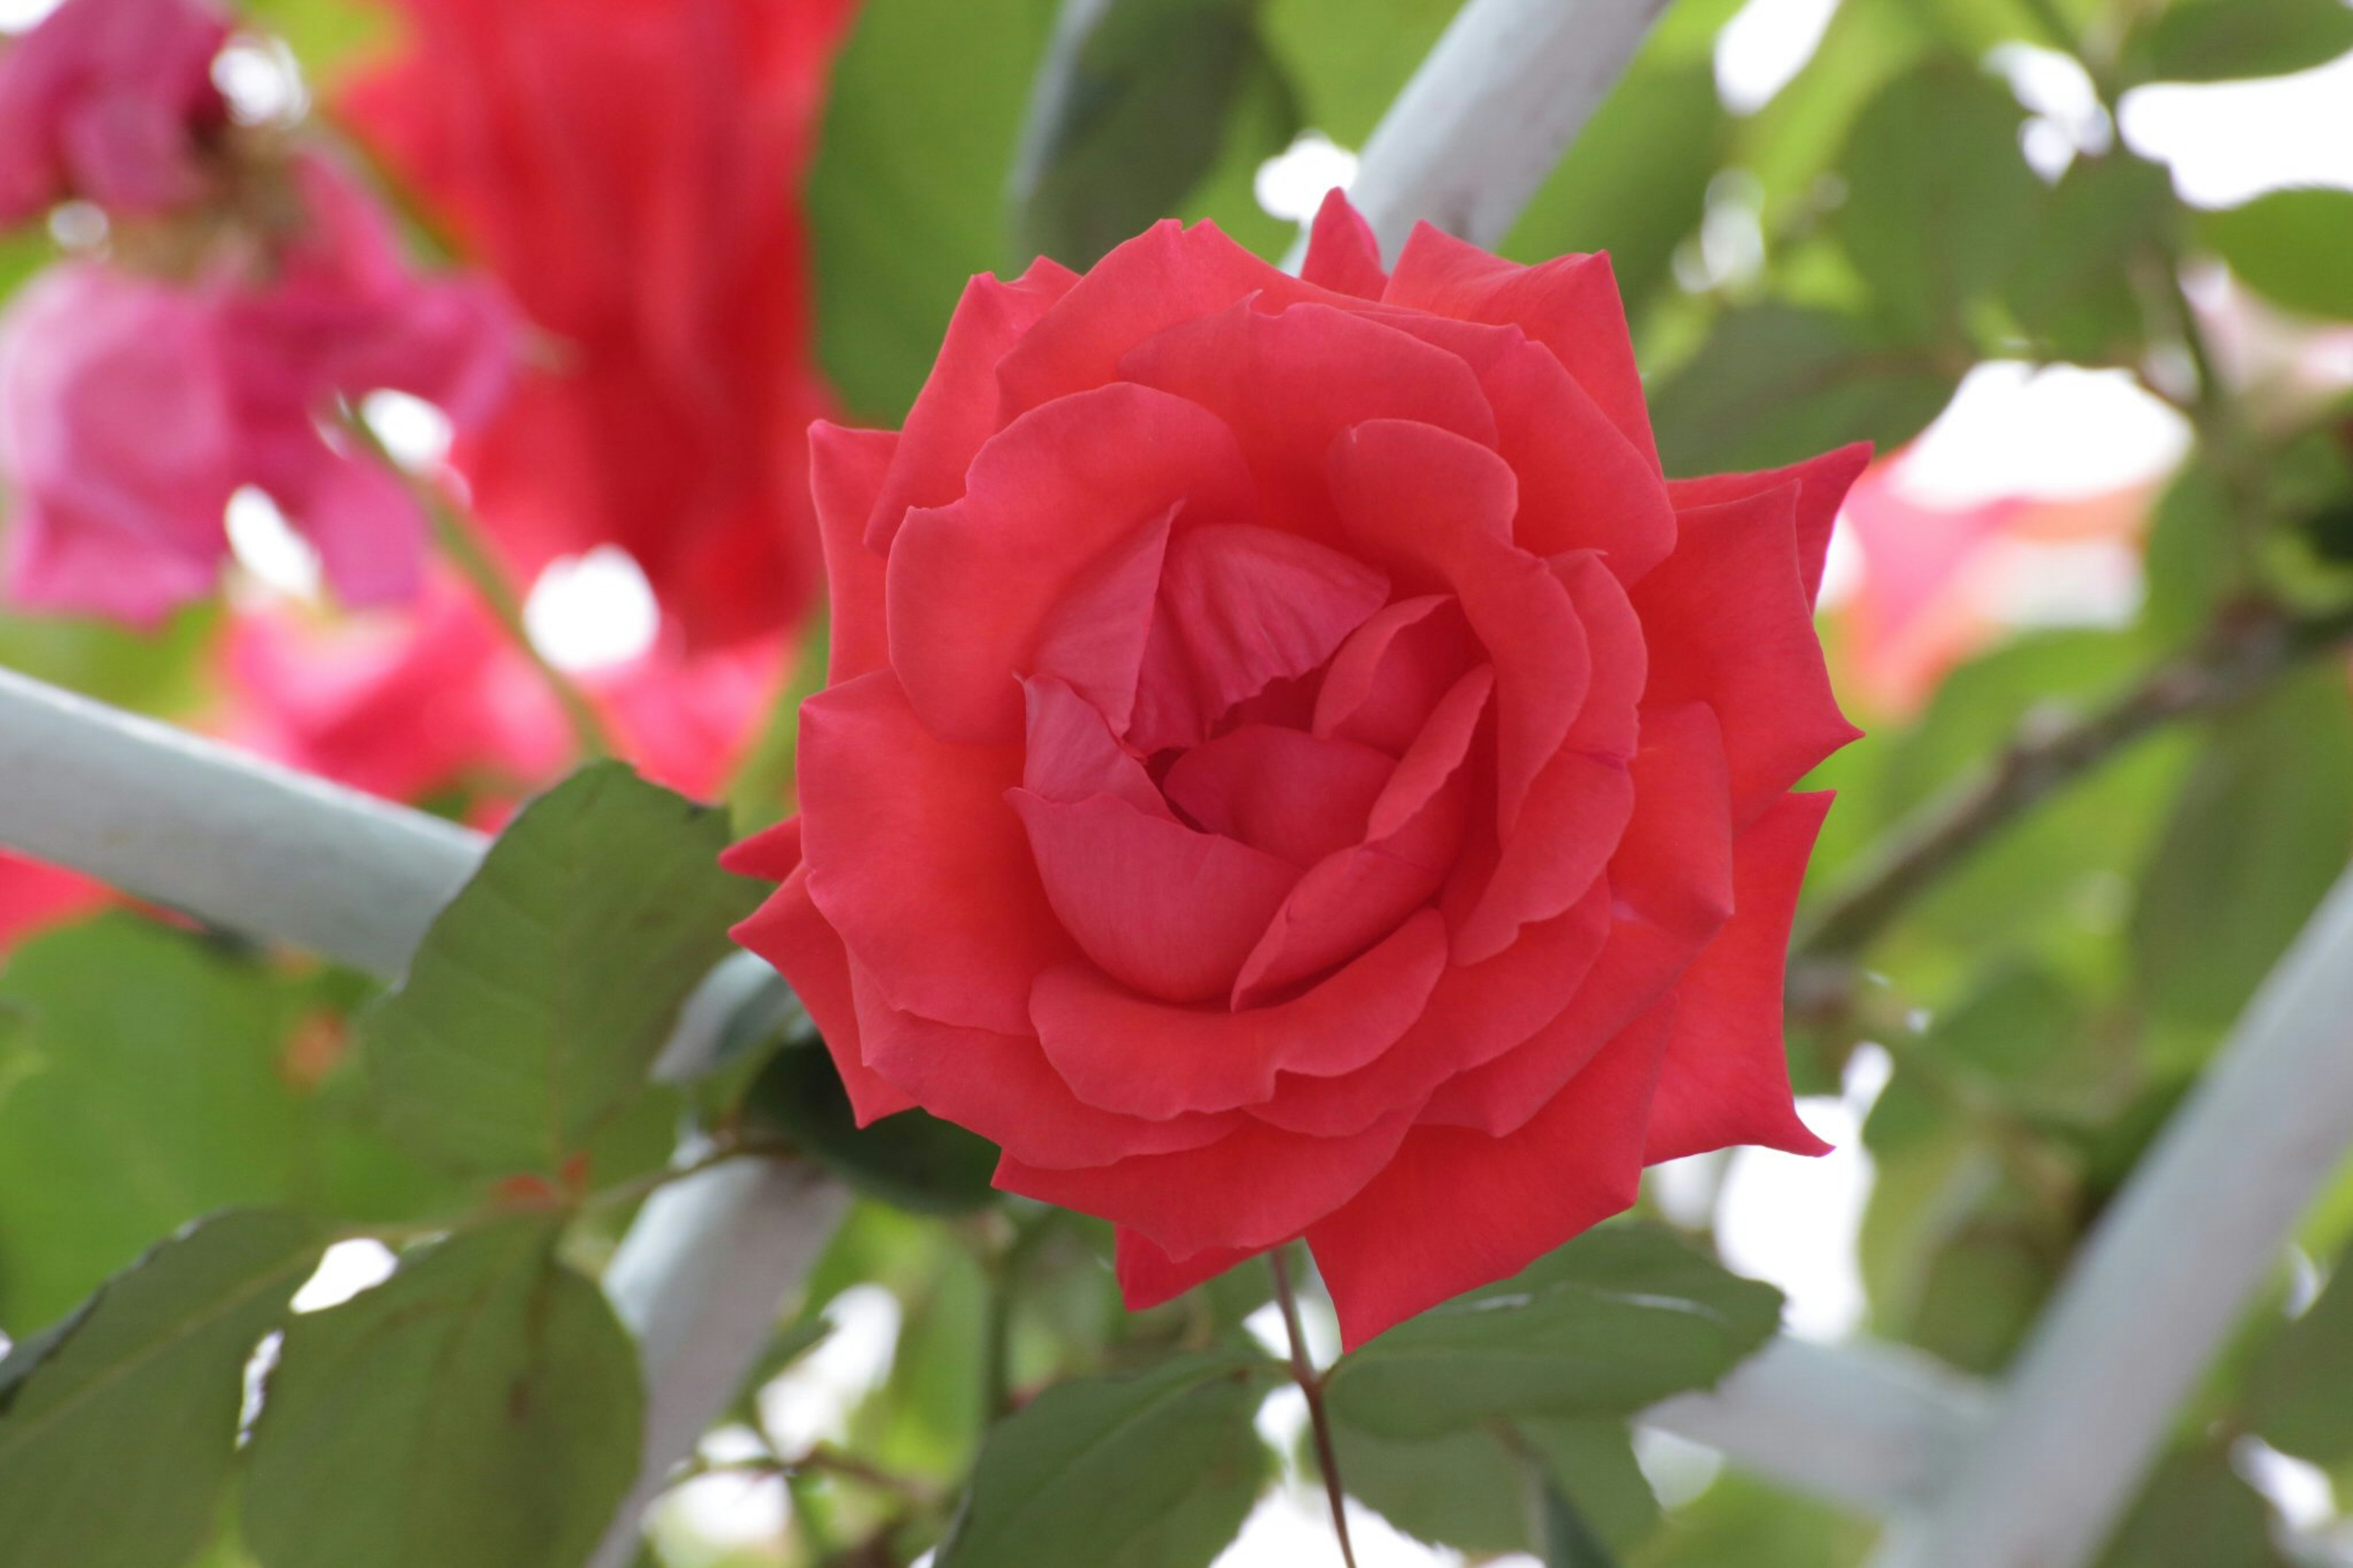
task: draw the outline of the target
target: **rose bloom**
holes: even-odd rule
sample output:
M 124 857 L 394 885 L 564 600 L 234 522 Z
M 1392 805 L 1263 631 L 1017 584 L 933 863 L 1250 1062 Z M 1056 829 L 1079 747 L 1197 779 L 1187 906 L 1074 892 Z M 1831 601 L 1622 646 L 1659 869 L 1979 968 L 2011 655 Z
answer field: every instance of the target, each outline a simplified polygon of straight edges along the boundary
M 1331 1288 L 1349 1342 L 1518 1268 L 1632 1201 L 1644 1163 L 1742 1142 L 1819 1152 L 1790 1101 L 1778 1012 L 1787 929 L 1826 796 L 1788 789 L 1853 733 L 1832 700 L 1810 611 L 1837 500 L 1867 455 L 1852 447 L 1778 473 L 1663 480 L 1608 259 L 1582 255 L 1522 268 L 1424 226 L 1385 278 L 1367 229 L 1335 195 L 1294 280 L 1204 226 L 1158 226 L 1081 277 L 1044 261 L 1014 282 L 975 279 L 903 432 L 816 431 L 815 489 L 835 605 L 831 684 L 803 710 L 800 817 L 737 848 L 731 864 L 784 885 L 738 934 L 789 977 L 822 1030 L 861 1118 L 919 1104 L 1000 1144 L 999 1186 L 1112 1219 L 1128 1303 L 1157 1303 L 1256 1252 L 1304 1237 Z
M 631 553 L 692 642 L 704 646 L 776 631 L 803 610 L 822 573 L 808 503 L 803 431 L 830 404 L 812 366 L 806 230 L 797 195 L 814 142 L 828 64 L 854 6 L 839 0 L 399 0 L 414 50 L 353 85 L 344 116 L 473 258 L 497 273 L 549 339 L 501 417 L 455 449 L 484 527 L 526 579 L 554 559 L 609 542 Z
M 226 101 L 210 77 L 211 67 L 231 30 L 226 12 L 209 0 L 68 0 L 0 56 L 0 223 L 23 223 L 68 197 L 83 197 L 118 213 L 147 214 L 193 203 L 206 193 L 203 148 L 228 124 Z
M 437 402 L 461 426 L 480 420 L 502 392 L 515 340 L 509 307 L 481 280 L 426 278 L 408 269 L 387 219 L 346 174 L 322 159 L 305 155 L 290 171 L 300 220 L 253 273 L 225 264 L 190 283 L 152 279 L 104 261 L 66 262 L 36 279 L 0 318 L 0 479 L 13 494 L 7 552 L 9 594 L 21 603 L 148 624 L 211 591 L 228 550 L 224 511 L 234 490 L 248 483 L 266 490 L 320 552 L 329 581 L 353 605 L 397 603 L 418 592 L 426 550 L 424 518 L 398 478 L 332 429 L 340 404 L 387 388 Z

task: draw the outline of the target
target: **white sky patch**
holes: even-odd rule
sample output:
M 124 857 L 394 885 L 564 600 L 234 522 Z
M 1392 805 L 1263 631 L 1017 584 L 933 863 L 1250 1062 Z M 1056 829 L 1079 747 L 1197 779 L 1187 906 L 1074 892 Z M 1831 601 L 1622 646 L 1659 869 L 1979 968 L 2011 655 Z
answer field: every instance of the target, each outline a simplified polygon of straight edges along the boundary
M 111 223 L 104 210 L 91 202 L 78 199 L 62 203 L 49 210 L 47 224 L 50 236 L 60 247 L 74 252 L 86 253 L 96 251 L 105 245 L 111 234 Z
M 1810 60 L 1837 7 L 1838 0 L 1749 0 L 1718 34 L 1715 44 L 1715 71 L 1719 97 L 1728 111 L 1745 115 L 1760 110 Z
M 2014 361 L 1980 363 L 1964 379 L 1952 402 L 1908 450 L 1894 480 L 1905 495 L 1923 504 L 1957 510 L 2009 496 L 2055 500 L 2094 496 L 2158 478 L 2171 469 L 2187 451 L 2190 435 L 2181 416 L 2120 370 L 2094 371 L 2063 364 L 2037 367 Z
M 2024 158 L 2046 182 L 2055 182 L 2079 154 L 2098 155 L 2113 148 L 2116 131 L 2087 72 L 2072 55 L 2023 43 L 2006 43 L 1989 55 L 1988 65 L 2008 80 L 2016 98 L 2032 115 L 2021 128 L 2021 142 Z
M 777 1452 L 790 1458 L 823 1441 L 840 1441 L 858 1405 L 887 1378 L 895 1356 L 902 1316 L 897 1300 L 886 1288 L 868 1282 L 849 1288 L 828 1304 L 823 1314 L 833 1328 L 825 1339 L 760 1391 L 756 1400 L 762 1424 Z
M 1848 527 L 1835 527 L 1828 546 L 1817 602 L 1818 610 L 1834 610 L 1850 601 L 1862 585 L 1865 567 L 1862 548 Z
M 289 125 L 301 119 L 309 108 L 309 99 L 295 56 L 282 39 L 246 36 L 230 43 L 213 62 L 211 79 L 227 100 L 232 118 L 248 125 Z
M 560 557 L 546 567 L 525 598 L 524 626 L 534 647 L 556 668 L 569 671 L 583 671 L 624 664 L 649 651 L 659 631 L 659 609 L 649 583 L 635 559 L 617 546 L 600 545 L 583 555 Z
M 2353 186 L 2353 53 L 2327 65 L 2288 77 L 2200 84 L 2156 83 L 2136 89 L 2124 96 L 2117 110 L 2123 139 L 2137 153 L 2170 165 L 2177 191 L 2186 202 L 2206 207 L 2236 206 L 2266 191 L 2294 185 Z
M 1712 1485 L 1723 1468 L 1723 1458 L 1716 1450 L 1677 1436 L 1646 1426 L 1636 1426 L 1631 1436 L 1636 1460 L 1664 1509 L 1683 1508 L 1698 1498 Z
M 446 458 L 453 439 L 452 423 L 442 411 L 427 401 L 397 390 L 383 389 L 368 393 L 361 401 L 361 412 L 368 426 L 396 462 L 409 472 L 427 472 L 439 468 Z
M 1862 1325 L 1867 1304 L 1857 1256 L 1857 1241 L 1874 1173 L 1861 1139 L 1862 1123 L 1886 1080 L 1891 1067 L 1883 1049 L 1864 1044 L 1851 1057 L 1841 1097 L 1800 1097 L 1797 1106 L 1807 1125 L 1836 1148 L 1827 1156 L 1806 1158 L 1758 1148 L 1740 1148 L 1732 1156 L 1716 1212 L 1718 1250 L 1727 1268 L 1778 1286 L 1788 1296 L 1784 1327 L 1799 1337 L 1828 1342 L 1848 1337 Z
M 312 603 L 320 597 L 322 567 L 317 549 L 292 528 L 271 497 L 257 488 L 245 485 L 233 493 L 226 511 L 226 528 L 233 559 L 255 583 L 274 595 Z
M 2132 543 L 2119 540 L 2043 541 L 2012 537 L 1992 540 L 1968 566 L 1968 592 L 1991 621 L 2019 629 L 2079 626 L 2118 628 L 2131 625 L 2146 595 L 2145 574 L 2140 551 Z
M 1339 1561 L 1328 1504 L 1320 1486 L 1285 1486 L 1264 1496 L 1244 1523 L 1238 1538 L 1214 1561 L 1213 1568 L 1293 1568 Z M 1428 1547 L 1396 1531 L 1375 1512 L 1351 1500 L 1346 1510 L 1357 1568 L 1461 1568 L 1466 1559 L 1454 1550 Z M 1536 1568 L 1533 1560 L 1523 1555 L 1492 1560 L 1492 1568 Z
M 1360 163 L 1357 153 L 1336 143 L 1322 132 L 1312 129 L 1302 132 L 1285 150 L 1261 163 L 1253 178 L 1253 194 L 1261 209 L 1273 217 L 1300 224 L 1312 219 L 1331 189 L 1348 189 L 1356 178 Z
M 0 33 L 16 33 L 28 30 L 45 19 L 63 0 L 0 0 Z
M 2304 1532 L 2321 1530 L 2337 1517 L 2333 1485 L 2327 1473 L 2319 1467 L 2280 1452 L 2253 1436 L 2242 1436 L 2231 1446 L 2232 1467 L 2252 1488 L 2265 1496 L 2291 1528 Z
M 338 1306 L 390 1278 L 396 1268 L 397 1257 L 386 1245 L 374 1239 L 361 1238 L 336 1243 L 327 1249 L 312 1275 L 290 1300 L 291 1310 L 298 1314 L 313 1312 Z

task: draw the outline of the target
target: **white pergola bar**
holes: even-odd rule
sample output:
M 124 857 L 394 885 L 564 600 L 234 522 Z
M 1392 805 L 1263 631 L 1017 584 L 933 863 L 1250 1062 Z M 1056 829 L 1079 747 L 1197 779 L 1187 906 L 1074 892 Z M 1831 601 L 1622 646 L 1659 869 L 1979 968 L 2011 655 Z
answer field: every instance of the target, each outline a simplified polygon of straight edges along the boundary
M 1371 225 L 1386 258 L 1393 261 L 1416 222 L 1424 221 L 1489 248 L 1500 242 L 1623 72 L 1669 0 L 1468 0 L 1376 129 L 1365 148 L 1349 198 Z
M 1897 1521 L 1876 1568 L 2073 1568 L 2093 1559 L 2164 1442 L 2174 1413 L 2282 1256 L 2297 1221 L 2353 1145 L 2353 872 L 2347 873 L 2274 971 L 2229 1043 L 2097 1226 L 2007 1381 L 1991 1420 L 1966 1454 L 1953 1483 L 1923 1516 Z

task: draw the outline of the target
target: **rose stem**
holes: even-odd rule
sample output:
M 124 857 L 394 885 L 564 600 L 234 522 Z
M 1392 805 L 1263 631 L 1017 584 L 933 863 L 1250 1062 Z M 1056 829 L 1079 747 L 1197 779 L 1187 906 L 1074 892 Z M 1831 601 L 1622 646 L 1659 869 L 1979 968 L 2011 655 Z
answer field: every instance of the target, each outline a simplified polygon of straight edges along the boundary
M 1267 1254 L 1288 1337 L 1293 1376 L 1305 1397 L 1315 1443 L 1317 1457 L 1344 1563 L 1349 1568 L 1356 1568 L 1345 1510 L 1345 1493 L 1338 1469 L 1329 1419 L 1324 1399 L 1324 1379 L 1309 1360 L 1296 1295 L 1281 1247 Z

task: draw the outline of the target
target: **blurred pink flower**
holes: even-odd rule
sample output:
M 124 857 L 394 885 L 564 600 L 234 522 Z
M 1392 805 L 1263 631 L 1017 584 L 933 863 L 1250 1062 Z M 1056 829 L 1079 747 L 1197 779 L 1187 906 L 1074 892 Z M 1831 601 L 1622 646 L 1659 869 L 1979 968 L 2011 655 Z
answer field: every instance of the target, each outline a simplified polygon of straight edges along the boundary
M 205 193 L 200 149 L 227 121 L 226 104 L 209 71 L 231 28 L 227 15 L 213 0 L 69 0 L 0 57 L 0 223 L 24 222 L 65 198 L 80 197 L 127 214 L 153 212 L 192 203 Z
M 400 602 L 417 592 L 425 551 L 423 518 L 397 477 L 336 431 L 340 408 L 377 389 L 396 389 L 441 405 L 458 425 L 480 421 L 496 403 L 513 359 L 517 330 L 503 299 L 480 279 L 427 279 L 406 268 L 389 224 L 343 172 L 309 156 L 292 169 L 304 220 L 257 277 L 222 271 L 187 287 L 158 282 L 97 261 L 62 264 L 29 286 L 0 321 L 0 473 L 17 498 L 8 552 L 10 592 L 23 603 L 148 623 L 209 591 L 227 547 L 223 510 L 238 485 L 263 489 L 319 550 L 329 582 L 354 606 Z
M 0 851 L 0 953 L 5 952 L 25 938 L 96 910 L 112 896 L 100 884 L 67 869 Z
M 573 736 L 543 679 L 463 585 L 438 575 L 414 608 L 331 619 L 280 608 L 239 614 L 224 642 L 228 706 L 216 726 L 227 738 L 269 757 L 387 798 L 410 802 L 462 790 L 488 807 L 485 826 L 525 795 L 554 782 L 574 758 Z M 698 655 L 663 645 L 633 660 L 581 673 L 577 679 L 624 758 L 654 781 L 698 798 L 714 798 L 765 721 L 787 657 L 782 638 L 770 638 Z

